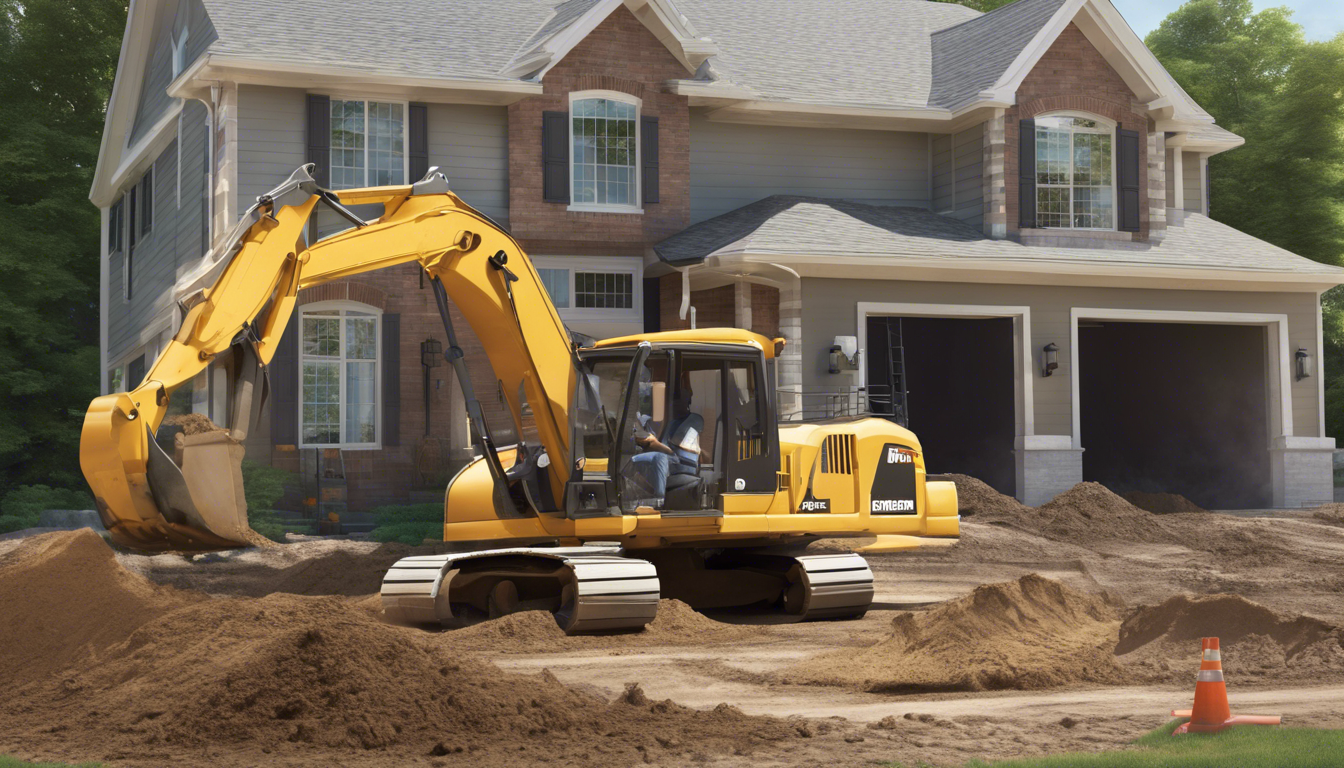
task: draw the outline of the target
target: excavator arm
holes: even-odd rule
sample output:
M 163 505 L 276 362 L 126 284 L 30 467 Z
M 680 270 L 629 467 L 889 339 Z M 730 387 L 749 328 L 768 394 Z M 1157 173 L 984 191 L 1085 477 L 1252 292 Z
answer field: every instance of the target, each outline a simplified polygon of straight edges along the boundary
M 508 234 L 449 191 L 447 181 L 435 169 L 415 185 L 332 191 L 318 188 L 307 165 L 256 203 L 232 234 L 213 285 L 181 301 L 182 321 L 177 333 L 133 390 L 97 397 L 88 409 L 81 436 L 80 466 L 93 492 L 104 523 L 116 541 L 138 549 L 212 549 L 247 544 L 248 530 L 241 478 L 242 443 L 267 394 L 266 368 L 293 313 L 301 289 L 412 261 L 425 269 L 450 338 L 446 356 L 458 372 L 483 451 L 496 483 L 495 506 L 505 517 L 536 513 L 519 507 L 506 486 L 513 479 L 500 460 L 472 391 L 447 305 L 450 298 L 484 346 L 508 407 L 520 421 L 525 403 L 531 409 L 541 447 L 524 458 L 554 499 L 560 499 L 571 468 L 569 409 L 578 374 L 570 338 L 532 263 Z M 179 436 L 172 456 L 154 440 L 173 393 L 217 359 L 230 358 L 232 407 L 227 431 Z M 305 232 L 319 207 L 329 207 L 355 225 L 339 234 L 307 244 Z M 348 206 L 383 205 L 382 216 L 364 222 Z

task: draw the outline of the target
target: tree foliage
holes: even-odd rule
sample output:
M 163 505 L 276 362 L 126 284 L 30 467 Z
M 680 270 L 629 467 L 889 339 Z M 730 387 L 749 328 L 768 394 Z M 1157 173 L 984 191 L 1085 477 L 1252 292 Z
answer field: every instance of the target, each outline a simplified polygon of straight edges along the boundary
M 983 12 L 987 12 L 1012 3 L 1018 0 L 935 0 L 938 2 L 953 3 L 958 4 Z
M 1172 13 L 1145 40 L 1148 46 L 1184 89 L 1224 127 L 1246 138 L 1245 146 L 1209 158 L 1210 217 L 1298 254 L 1323 263 L 1344 265 L 1344 34 L 1328 41 L 1309 44 L 1287 8 L 1271 8 L 1255 13 L 1250 0 L 1191 0 Z M 1325 345 L 1321 361 L 1326 381 L 1327 433 L 1344 438 L 1344 296 L 1333 290 L 1323 297 Z
M 9 405 L 0 411 L 0 491 L 26 483 L 82 488 L 77 452 L 82 414 L 97 391 L 98 369 L 100 213 L 87 200 L 126 16 L 127 0 L 0 0 L 0 275 L 0 397 Z

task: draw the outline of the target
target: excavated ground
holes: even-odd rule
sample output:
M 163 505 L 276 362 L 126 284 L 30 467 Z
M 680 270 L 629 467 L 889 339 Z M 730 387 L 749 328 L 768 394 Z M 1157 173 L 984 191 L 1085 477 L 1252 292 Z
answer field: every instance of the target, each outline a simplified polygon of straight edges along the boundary
M 680 602 L 663 600 L 657 621 L 641 634 L 568 638 L 542 613 L 523 613 L 459 630 L 434 632 L 385 624 L 375 594 L 384 569 L 401 556 L 447 550 L 324 539 L 196 557 L 115 553 L 91 532 L 56 533 L 0 544 L 0 686 L 0 755 L 134 765 L 217 764 L 633 765 L 866 765 L 888 761 L 960 766 L 969 760 L 1117 747 L 1165 721 L 1167 709 L 1188 706 L 1201 636 L 1220 636 L 1234 710 L 1284 714 L 1291 725 L 1344 727 L 1344 530 L 1335 507 L 1283 520 L 1183 511 L 1182 498 L 1137 498 L 1151 513 L 1093 484 L 1083 484 L 1040 508 L 1025 507 L 968 478 L 955 478 L 962 502 L 963 538 L 957 546 L 868 556 L 877 578 L 877 602 L 862 621 L 797 624 L 760 611 L 697 613 Z M 822 541 L 815 549 L 851 549 L 855 542 Z

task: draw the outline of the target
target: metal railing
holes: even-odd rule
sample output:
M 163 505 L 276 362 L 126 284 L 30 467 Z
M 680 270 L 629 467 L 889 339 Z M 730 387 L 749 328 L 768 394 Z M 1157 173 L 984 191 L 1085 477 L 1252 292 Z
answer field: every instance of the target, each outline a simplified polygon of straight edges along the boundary
M 869 415 L 893 417 L 892 388 L 888 385 L 871 385 L 858 387 L 828 386 L 798 386 L 776 389 L 779 418 L 780 422 L 796 422 L 815 421 Z

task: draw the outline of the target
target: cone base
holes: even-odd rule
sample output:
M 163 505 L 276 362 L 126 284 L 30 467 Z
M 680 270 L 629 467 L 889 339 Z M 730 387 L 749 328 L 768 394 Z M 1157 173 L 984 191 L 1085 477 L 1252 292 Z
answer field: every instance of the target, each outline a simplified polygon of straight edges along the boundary
M 1173 735 L 1177 735 L 1189 733 L 1216 733 L 1228 727 L 1238 725 L 1281 725 L 1281 716 L 1241 715 L 1234 715 L 1222 723 L 1218 724 L 1209 724 L 1189 722 L 1181 724 L 1173 731 Z M 1189 710 L 1173 711 L 1173 715 L 1189 717 Z

